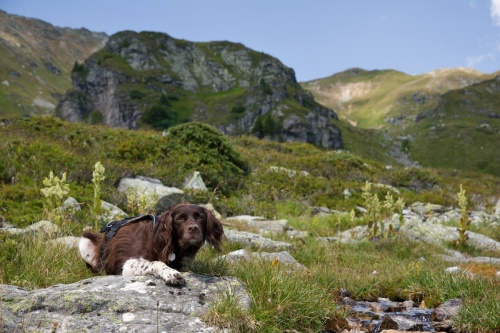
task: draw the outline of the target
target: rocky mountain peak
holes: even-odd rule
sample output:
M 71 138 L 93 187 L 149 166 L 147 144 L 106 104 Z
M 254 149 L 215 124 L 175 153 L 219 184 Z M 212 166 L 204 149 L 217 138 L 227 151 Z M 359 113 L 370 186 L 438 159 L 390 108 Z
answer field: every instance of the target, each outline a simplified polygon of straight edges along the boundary
M 111 36 L 105 47 L 92 55 L 83 64 L 76 66 L 72 73 L 73 89 L 64 96 L 56 111 L 58 115 L 71 121 L 101 121 L 109 126 L 134 129 L 144 125 L 160 129 L 187 121 L 199 121 L 211 124 L 227 135 L 254 134 L 274 140 L 308 142 L 331 148 L 340 148 L 342 144 L 340 130 L 330 121 L 337 118 L 335 112 L 316 103 L 311 93 L 304 91 L 297 82 L 294 71 L 273 57 L 250 49 L 241 44 L 224 41 L 210 42 L 193 42 L 177 39 L 163 33 L 123 31 Z

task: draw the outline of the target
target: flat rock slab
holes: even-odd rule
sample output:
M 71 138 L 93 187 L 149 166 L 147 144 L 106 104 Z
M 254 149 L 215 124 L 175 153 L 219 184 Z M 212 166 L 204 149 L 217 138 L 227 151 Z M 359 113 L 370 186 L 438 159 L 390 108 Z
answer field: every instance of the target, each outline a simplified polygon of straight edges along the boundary
M 290 250 L 294 248 L 293 244 L 287 243 L 285 242 L 272 240 L 253 233 L 233 230 L 229 229 L 224 230 L 226 238 L 229 242 L 235 243 L 239 243 L 242 247 L 252 247 L 263 250 L 274 251 Z
M 187 283 L 184 287 L 167 286 L 162 280 L 149 276 L 126 277 L 122 276 L 101 276 L 65 285 L 56 285 L 48 288 L 29 291 L 11 285 L 0 285 L 2 301 L 3 332 L 90 332 L 94 333 L 123 332 L 212 332 L 216 330 L 207 326 L 199 317 L 210 309 L 211 303 L 222 297 L 235 297 L 242 308 L 250 307 L 250 300 L 242 285 L 233 277 L 213 277 L 188 273 L 183 273 Z

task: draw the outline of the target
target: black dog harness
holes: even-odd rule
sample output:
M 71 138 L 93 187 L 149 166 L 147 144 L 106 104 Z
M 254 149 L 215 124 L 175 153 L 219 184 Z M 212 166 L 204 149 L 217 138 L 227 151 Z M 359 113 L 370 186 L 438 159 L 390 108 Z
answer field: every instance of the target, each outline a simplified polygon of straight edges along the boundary
M 106 233 L 104 241 L 100 251 L 100 257 L 102 258 L 107 243 L 116 233 L 121 227 L 130 223 L 133 223 L 149 219 L 152 221 L 152 231 L 157 223 L 157 216 L 149 214 L 150 215 L 140 215 L 132 217 L 128 217 L 118 221 L 112 221 L 108 223 L 100 229 L 100 233 Z

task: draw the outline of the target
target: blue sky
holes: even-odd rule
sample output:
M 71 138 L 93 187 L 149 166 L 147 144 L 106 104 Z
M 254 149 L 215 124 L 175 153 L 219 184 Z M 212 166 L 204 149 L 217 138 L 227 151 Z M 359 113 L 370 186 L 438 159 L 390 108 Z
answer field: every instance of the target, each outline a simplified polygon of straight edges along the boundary
M 176 38 L 197 41 L 225 40 L 242 43 L 255 50 L 264 52 L 278 58 L 286 65 L 293 68 L 299 81 L 305 81 L 328 76 L 353 67 L 368 69 L 395 69 L 410 74 L 420 74 L 442 68 L 469 67 L 488 73 L 500 70 L 500 0 L 212 0 L 138 0 L 0 0 L 0 9 L 9 13 L 40 19 L 57 26 L 76 28 L 84 27 L 93 31 L 101 31 L 111 34 L 123 30 L 164 32 Z

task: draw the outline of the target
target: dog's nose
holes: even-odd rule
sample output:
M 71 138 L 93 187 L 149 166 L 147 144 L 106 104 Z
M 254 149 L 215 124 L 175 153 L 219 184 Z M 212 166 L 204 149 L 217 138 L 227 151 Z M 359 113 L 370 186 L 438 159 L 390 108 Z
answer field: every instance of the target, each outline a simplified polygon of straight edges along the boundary
M 188 231 L 191 232 L 198 231 L 199 229 L 198 225 L 194 224 L 190 224 L 188 227 Z

